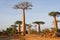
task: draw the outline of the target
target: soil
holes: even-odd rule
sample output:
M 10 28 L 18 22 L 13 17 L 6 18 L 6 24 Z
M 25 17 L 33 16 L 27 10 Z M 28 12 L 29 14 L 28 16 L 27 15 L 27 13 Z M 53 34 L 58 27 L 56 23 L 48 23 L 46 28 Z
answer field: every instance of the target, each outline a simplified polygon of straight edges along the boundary
M 15 37 L 0 37 L 0 40 L 60 40 L 60 37 L 53 37 L 55 38 L 51 37 L 41 37 L 40 35 L 32 34 L 31 35 L 27 35 L 23 37 L 18 37 L 18 35 L 15 39 Z

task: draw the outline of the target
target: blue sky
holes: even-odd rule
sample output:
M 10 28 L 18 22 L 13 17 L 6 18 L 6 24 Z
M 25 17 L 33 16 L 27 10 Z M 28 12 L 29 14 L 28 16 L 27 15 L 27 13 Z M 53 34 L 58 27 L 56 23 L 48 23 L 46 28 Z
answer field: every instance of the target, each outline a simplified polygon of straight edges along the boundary
M 59 11 L 60 13 L 60 0 L 26 0 L 32 3 L 32 6 L 33 4 L 32 10 L 26 10 L 25 14 L 26 16 L 26 23 L 31 23 L 32 25 L 32 22 L 37 21 L 44 21 L 46 23 L 43 25 L 41 25 L 41 28 L 48 28 L 53 27 L 53 22 L 52 24 L 53 18 L 54 17 L 49 16 L 48 13 L 52 11 Z M 25 1 L 23 0 L 0 0 L 0 30 L 3 29 L 5 29 L 11 25 L 14 24 L 15 21 L 18 20 L 22 20 L 22 17 L 21 19 L 22 16 L 21 17 L 22 12 L 22 10 L 19 10 L 13 9 L 14 5 L 20 2 Z M 57 17 L 57 20 L 60 20 L 60 17 Z M 58 23 L 58 27 L 60 24 L 60 23 Z

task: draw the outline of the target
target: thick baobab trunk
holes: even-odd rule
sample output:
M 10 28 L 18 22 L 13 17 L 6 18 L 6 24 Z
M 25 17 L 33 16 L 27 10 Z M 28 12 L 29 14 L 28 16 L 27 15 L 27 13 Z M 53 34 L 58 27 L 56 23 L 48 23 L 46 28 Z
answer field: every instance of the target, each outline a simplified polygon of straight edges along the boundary
M 26 32 L 25 20 L 25 11 L 26 10 L 22 9 L 22 35 L 24 36 Z
M 19 34 L 20 32 L 20 25 L 19 23 L 18 32 Z
M 54 27 L 57 32 L 58 27 L 57 26 L 56 16 L 54 16 Z
M 40 22 L 38 25 L 38 31 L 40 34 Z
M 30 34 L 30 24 L 28 27 L 28 34 Z
M 52 36 L 56 36 L 57 30 L 58 29 L 57 25 L 56 16 L 54 16 L 54 35 Z

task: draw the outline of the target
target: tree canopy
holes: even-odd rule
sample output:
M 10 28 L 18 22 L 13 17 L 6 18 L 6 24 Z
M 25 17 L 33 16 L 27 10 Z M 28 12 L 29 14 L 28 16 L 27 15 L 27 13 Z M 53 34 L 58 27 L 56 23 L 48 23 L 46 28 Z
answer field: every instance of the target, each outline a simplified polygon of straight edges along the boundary
M 16 21 L 15 24 L 22 24 L 22 21 Z
M 60 12 L 50 12 L 49 15 L 52 16 L 59 16 L 60 14 Z
M 57 20 L 57 22 L 60 22 L 60 20 Z
M 15 9 L 31 9 L 32 5 L 30 2 L 22 2 L 20 3 L 15 5 L 14 8 Z
M 45 24 L 45 22 L 41 21 L 36 21 L 32 23 L 38 24 L 41 23 L 41 24 Z

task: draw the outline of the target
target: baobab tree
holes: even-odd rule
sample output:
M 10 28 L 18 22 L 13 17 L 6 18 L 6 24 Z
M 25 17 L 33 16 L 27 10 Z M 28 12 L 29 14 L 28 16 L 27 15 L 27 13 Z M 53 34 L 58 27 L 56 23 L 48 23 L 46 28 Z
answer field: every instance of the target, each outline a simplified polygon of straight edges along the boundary
M 18 24 L 18 33 L 22 32 L 21 31 L 20 26 L 21 28 L 22 21 L 16 21 L 15 24 Z
M 32 22 L 38 25 L 38 31 L 40 34 L 40 24 L 44 24 L 44 22 L 42 21 L 34 21 L 36 22 Z
M 31 3 L 27 2 L 22 2 L 14 6 L 15 9 L 22 9 L 22 35 L 25 35 L 26 31 L 25 22 L 25 10 L 30 9 L 31 9 L 32 5 Z
M 55 31 L 54 35 L 55 35 L 58 29 L 57 24 L 56 16 L 59 16 L 60 14 L 60 12 L 50 12 L 49 15 L 52 16 L 53 16 L 54 20 L 54 27 Z
M 14 34 L 16 33 L 16 27 L 18 26 L 14 25 L 11 25 L 13 35 Z
M 30 29 L 32 25 L 30 24 L 26 24 L 26 25 L 28 29 L 28 34 L 30 34 Z

